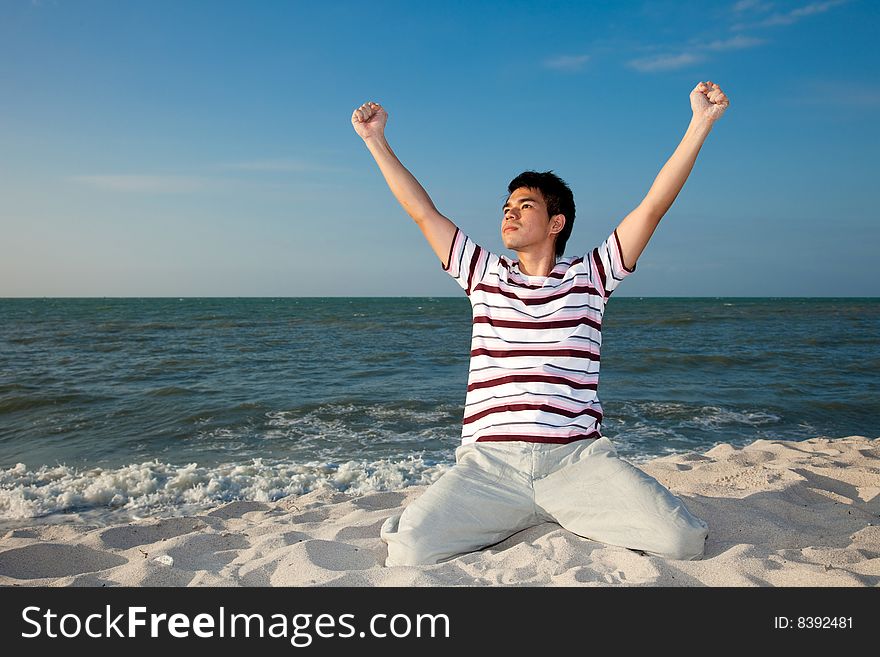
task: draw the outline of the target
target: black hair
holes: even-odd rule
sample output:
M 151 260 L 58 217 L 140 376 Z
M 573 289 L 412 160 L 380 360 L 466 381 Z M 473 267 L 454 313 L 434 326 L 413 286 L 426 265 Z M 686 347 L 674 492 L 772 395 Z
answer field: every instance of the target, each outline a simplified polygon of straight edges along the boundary
M 556 235 L 555 254 L 557 258 L 563 255 L 566 244 L 571 234 L 575 216 L 575 206 L 573 194 L 567 183 L 551 171 L 539 172 L 530 170 L 520 174 L 513 179 L 508 186 L 508 193 L 511 194 L 516 190 L 523 187 L 540 190 L 547 207 L 549 218 L 559 213 L 565 216 L 564 228 Z

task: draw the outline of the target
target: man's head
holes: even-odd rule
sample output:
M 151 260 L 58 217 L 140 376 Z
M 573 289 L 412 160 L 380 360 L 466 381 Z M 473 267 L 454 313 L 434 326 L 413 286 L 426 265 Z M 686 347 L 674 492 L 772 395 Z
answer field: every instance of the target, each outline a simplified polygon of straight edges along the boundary
M 534 171 L 526 171 L 514 178 L 508 186 L 509 195 L 503 207 L 502 240 L 506 248 L 520 252 L 531 246 L 537 246 L 548 240 L 555 241 L 555 257 L 562 256 L 573 227 L 575 215 L 575 206 L 572 192 L 565 182 L 550 171 L 541 173 Z

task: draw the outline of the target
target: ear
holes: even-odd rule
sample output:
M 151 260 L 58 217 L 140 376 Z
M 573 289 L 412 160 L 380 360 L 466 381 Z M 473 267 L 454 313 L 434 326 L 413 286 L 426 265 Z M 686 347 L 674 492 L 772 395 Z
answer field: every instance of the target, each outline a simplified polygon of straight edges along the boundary
M 565 214 L 557 214 L 552 217 L 550 221 L 551 234 L 557 234 L 561 232 L 565 225 L 566 219 Z

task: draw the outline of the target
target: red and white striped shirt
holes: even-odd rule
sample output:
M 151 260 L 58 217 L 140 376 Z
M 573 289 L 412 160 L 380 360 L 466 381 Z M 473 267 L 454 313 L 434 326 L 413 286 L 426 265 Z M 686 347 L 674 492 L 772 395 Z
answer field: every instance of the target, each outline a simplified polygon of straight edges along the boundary
M 636 270 L 625 267 L 616 230 L 600 245 L 581 257 L 560 257 L 548 277 L 523 275 L 516 261 L 487 251 L 457 228 L 445 269 L 459 284 L 469 297 L 474 311 L 470 367 L 462 432 L 462 444 L 478 441 L 520 441 L 562 444 L 601 436 L 602 407 L 597 395 L 599 376 L 602 316 L 611 293 L 624 278 Z

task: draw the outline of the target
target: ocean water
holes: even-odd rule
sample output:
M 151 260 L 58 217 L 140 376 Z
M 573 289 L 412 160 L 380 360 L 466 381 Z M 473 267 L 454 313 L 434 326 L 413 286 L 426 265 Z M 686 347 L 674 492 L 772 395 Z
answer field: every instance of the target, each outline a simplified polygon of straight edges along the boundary
M 0 528 L 35 522 L 85 521 L 103 523 L 148 516 L 187 513 L 211 504 L 238 499 L 269 501 L 323 487 L 354 493 L 432 483 L 452 464 L 459 441 L 469 359 L 471 309 L 466 297 L 443 298 L 190 298 L 0 299 Z M 758 439 L 802 440 L 815 437 L 880 436 L 880 298 L 656 298 L 612 297 L 605 313 L 599 395 L 605 414 L 603 432 L 633 464 L 664 454 L 707 449 L 722 442 L 742 446 Z

